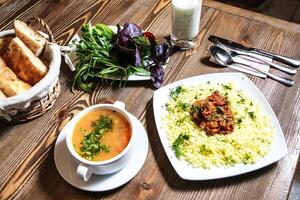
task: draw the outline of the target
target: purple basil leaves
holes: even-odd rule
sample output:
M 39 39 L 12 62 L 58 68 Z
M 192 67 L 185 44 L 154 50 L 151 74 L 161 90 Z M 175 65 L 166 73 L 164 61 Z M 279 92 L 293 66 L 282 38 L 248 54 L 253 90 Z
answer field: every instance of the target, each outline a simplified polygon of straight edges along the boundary
M 128 23 L 128 22 L 124 24 L 124 29 L 123 27 L 122 32 L 126 35 L 131 38 L 138 36 L 142 34 L 142 30 L 137 25 L 133 23 Z
M 138 47 L 132 40 L 132 38 L 142 35 L 142 31 L 136 24 L 132 23 L 125 23 L 123 28 L 122 29 L 119 25 L 118 27 L 117 38 L 117 44 L 119 47 L 119 52 L 125 57 L 129 58 L 130 63 L 126 63 L 131 64 L 135 66 L 140 66 L 141 64 L 141 55 Z
M 153 60 L 156 64 L 160 64 L 163 65 L 167 63 L 168 58 L 176 51 L 180 49 L 176 46 L 174 46 L 169 42 L 164 42 L 164 43 L 157 45 L 153 46 L 152 48 L 152 52 L 151 56 Z
M 140 66 L 141 64 L 142 59 L 141 56 L 139 49 L 136 44 L 135 55 L 135 66 Z
M 179 48 L 175 46 L 168 42 L 165 42 L 161 44 L 152 43 L 151 53 L 151 57 L 154 63 L 154 65 L 150 68 L 151 78 L 152 82 L 153 80 L 153 85 L 157 88 L 158 88 L 162 85 L 164 74 L 164 70 L 162 66 L 166 64 L 169 58 L 175 51 L 179 50 Z
M 125 47 L 125 46 L 129 45 L 128 43 L 130 42 L 131 38 L 138 36 L 142 34 L 142 31 L 136 24 L 132 23 L 125 23 L 123 28 L 121 28 L 118 24 L 118 30 L 117 34 L 118 44 Z
M 150 67 L 150 69 L 151 77 L 150 77 L 152 82 L 154 86 L 154 87 L 159 88 L 160 88 L 163 82 L 164 74 L 165 74 L 164 71 L 163 67 L 158 65 L 154 65 Z
M 151 53 L 150 57 L 152 62 L 148 67 L 149 67 L 150 74 L 153 85 L 157 88 L 161 87 L 163 81 L 164 75 L 164 70 L 162 66 L 166 64 L 169 58 L 178 48 L 170 44 L 170 42 L 165 42 L 161 44 L 157 44 L 156 37 L 150 32 L 146 32 L 142 33 L 142 31 L 136 24 L 132 23 L 125 23 L 123 27 L 118 26 L 117 39 L 116 43 L 119 48 L 117 48 L 117 51 L 120 56 L 120 60 L 123 66 L 127 67 L 129 63 L 134 66 L 140 66 L 142 62 L 142 52 L 144 52 L 145 48 L 148 48 Z M 138 37 L 143 37 L 149 42 L 148 47 L 134 40 Z

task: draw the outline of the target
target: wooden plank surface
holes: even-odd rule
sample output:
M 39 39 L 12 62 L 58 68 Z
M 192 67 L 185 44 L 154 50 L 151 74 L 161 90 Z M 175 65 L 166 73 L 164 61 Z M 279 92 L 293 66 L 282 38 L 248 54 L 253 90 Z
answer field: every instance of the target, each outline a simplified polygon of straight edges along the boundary
M 277 163 L 257 171 L 236 177 L 210 181 L 196 182 L 185 181 L 179 178 L 171 166 L 164 152 L 155 127 L 152 110 L 152 96 L 154 91 L 149 82 L 141 83 L 128 83 L 125 88 L 100 84 L 91 95 L 77 91 L 73 95 L 70 91 L 72 73 L 68 69 L 66 65 L 62 65 L 60 79 L 62 86 L 61 95 L 52 109 L 43 116 L 31 122 L 13 126 L 0 123 L 0 199 L 92 199 L 97 198 L 122 199 L 286 199 L 288 195 L 298 158 L 300 146 L 299 136 L 300 124 L 300 74 L 294 75 L 295 85 L 291 88 L 287 88 L 272 81 L 249 76 L 269 101 L 280 122 L 288 144 L 288 155 Z M 126 102 L 127 110 L 139 118 L 147 130 L 150 144 L 150 148 L 147 159 L 142 169 L 133 180 L 124 186 L 115 190 L 101 193 L 90 193 L 79 190 L 66 183 L 60 176 L 55 167 L 53 159 L 53 149 L 55 140 L 61 129 L 74 115 L 87 106 L 98 103 L 105 97 Z M 209 53 L 207 49 L 210 44 L 207 39 L 208 35 L 215 34 L 238 41 L 249 39 L 256 47 L 273 52 L 300 58 L 300 26 L 212 1 L 204 1 L 199 38 L 199 45 L 193 50 L 177 53 L 171 58 L 166 70 L 165 85 L 174 81 L 196 75 L 216 72 L 231 71 L 227 69 L 213 67 L 207 60 Z M 170 18 L 170 2 L 165 0 L 110 0 L 105 1 L 93 0 L 84 1 L 64 0 L 30 0 L 20 1 L 6 0 L 0 8 L 0 23 L 1 31 L 10 27 L 13 19 L 20 19 L 25 20 L 34 15 L 43 17 L 53 31 L 56 39 L 60 44 L 65 44 L 79 29 L 82 23 L 90 20 L 94 23 L 101 22 L 109 24 L 123 23 L 127 21 L 132 21 L 140 25 L 143 29 L 150 30 L 160 37 L 168 35 L 171 27 Z

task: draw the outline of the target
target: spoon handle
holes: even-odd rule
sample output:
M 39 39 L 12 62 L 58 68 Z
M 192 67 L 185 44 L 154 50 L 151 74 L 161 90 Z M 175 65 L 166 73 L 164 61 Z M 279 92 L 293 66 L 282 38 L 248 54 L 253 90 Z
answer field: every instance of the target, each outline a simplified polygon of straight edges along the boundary
M 270 78 L 279 82 L 289 87 L 293 86 L 294 82 L 293 80 L 286 78 L 277 76 L 273 74 L 268 72 L 266 75 Z
M 268 77 L 278 82 L 283 84 L 284 85 L 289 87 L 293 86 L 294 82 L 294 81 L 288 78 L 280 77 L 269 72 L 264 71 L 256 67 L 248 65 L 238 62 L 238 64 L 245 66 L 249 68 L 251 68 L 256 70 L 263 74 L 264 74 Z

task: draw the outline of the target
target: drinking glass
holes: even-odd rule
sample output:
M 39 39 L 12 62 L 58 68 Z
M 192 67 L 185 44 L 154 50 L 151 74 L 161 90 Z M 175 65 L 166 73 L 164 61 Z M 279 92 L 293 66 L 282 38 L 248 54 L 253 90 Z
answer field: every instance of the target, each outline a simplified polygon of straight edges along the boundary
M 201 12 L 202 0 L 172 0 L 172 25 L 171 42 L 176 45 L 180 47 L 182 49 L 189 49 L 194 47 L 196 43 L 199 31 Z

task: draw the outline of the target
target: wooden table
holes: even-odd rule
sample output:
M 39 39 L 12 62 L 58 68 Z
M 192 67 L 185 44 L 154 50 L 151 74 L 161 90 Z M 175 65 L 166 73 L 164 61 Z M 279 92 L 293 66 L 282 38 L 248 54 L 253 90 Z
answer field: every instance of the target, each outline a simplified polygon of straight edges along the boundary
M 93 199 L 97 198 L 120 199 L 284 199 L 288 197 L 290 188 L 297 163 L 300 145 L 300 89 L 300 73 L 294 76 L 295 84 L 291 89 L 272 81 L 249 76 L 267 98 L 279 119 L 288 145 L 288 154 L 280 161 L 262 169 L 240 176 L 218 180 L 198 182 L 184 181 L 178 177 L 168 161 L 158 137 L 153 118 L 152 101 L 153 90 L 150 83 L 130 83 L 124 88 L 111 87 L 107 85 L 99 85 L 91 95 L 78 91 L 71 93 L 72 74 L 66 65 L 62 65 L 60 79 L 62 86 L 61 95 L 52 109 L 43 116 L 33 121 L 18 125 L 10 125 L 0 124 L 0 199 Z M 98 103 L 103 97 L 108 97 L 125 102 L 128 110 L 141 120 L 148 132 L 150 147 L 147 159 L 142 169 L 133 180 L 124 186 L 115 190 L 101 193 L 92 193 L 79 190 L 69 185 L 60 177 L 53 160 L 53 149 L 55 141 L 60 131 L 69 120 L 81 110 L 86 107 Z M 294 57 L 300 58 L 300 25 L 283 21 L 212 1 L 204 1 L 202 10 L 201 31 L 199 37 L 199 44 L 195 49 L 173 55 L 166 70 L 165 85 L 174 81 L 197 75 L 231 70 L 213 67 L 207 60 L 209 55 L 208 48 L 210 43 L 207 39 L 209 35 L 214 34 L 238 41 L 245 40 L 249 41 L 258 48 Z M 66 44 L 79 29 L 83 23 L 90 20 L 94 23 L 101 22 L 108 24 L 115 24 L 131 21 L 161 37 L 169 34 L 171 26 L 170 19 L 171 6 L 170 1 L 164 0 L 108 0 L 104 1 L 96 0 L 77 1 L 73 0 L 27 0 L 21 1 L 5 0 L 0 2 L 0 26 L 2 31 L 11 27 L 14 19 L 26 20 L 33 16 L 43 17 L 52 29 L 56 40 L 60 44 Z

